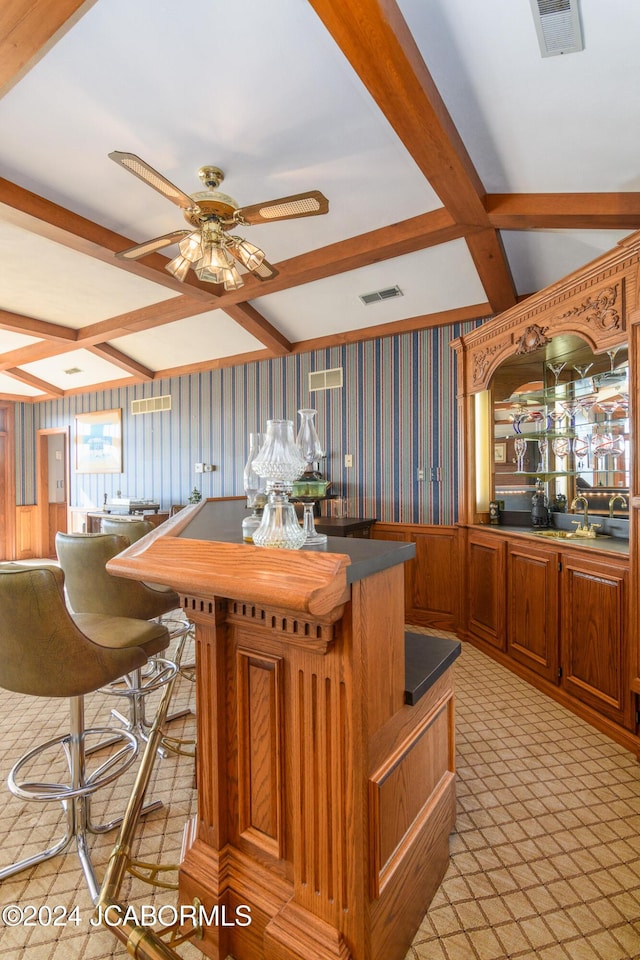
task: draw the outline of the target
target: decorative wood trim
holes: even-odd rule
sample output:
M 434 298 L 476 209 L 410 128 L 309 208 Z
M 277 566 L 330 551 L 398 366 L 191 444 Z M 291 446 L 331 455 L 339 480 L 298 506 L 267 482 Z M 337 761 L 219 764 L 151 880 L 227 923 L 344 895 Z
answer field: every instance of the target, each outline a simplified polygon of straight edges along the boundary
M 308 651 L 313 651 L 325 655 L 334 640 L 334 622 L 300 617 L 292 617 L 290 611 L 269 608 L 240 600 L 228 600 L 227 622 L 249 626 L 253 629 L 263 629 L 281 641 Z
M 16 539 L 14 557 L 18 560 L 32 559 L 38 556 L 38 509 L 36 505 L 24 505 L 15 507 L 15 523 Z
M 281 717 L 283 693 L 283 659 L 239 645 L 236 651 L 238 685 L 237 696 L 238 778 L 239 835 L 278 860 L 284 856 L 284 798 L 282 777 L 283 753 L 283 734 Z

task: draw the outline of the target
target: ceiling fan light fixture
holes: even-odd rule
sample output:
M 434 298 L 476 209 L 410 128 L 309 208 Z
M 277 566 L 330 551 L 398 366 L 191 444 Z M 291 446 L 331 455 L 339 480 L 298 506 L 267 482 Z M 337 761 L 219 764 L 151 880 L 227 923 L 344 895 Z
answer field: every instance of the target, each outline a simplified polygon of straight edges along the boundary
M 224 289 L 227 291 L 232 291 L 238 289 L 244 285 L 244 281 L 234 265 L 222 271 L 223 277 Z
M 264 252 L 252 243 L 242 238 L 232 236 L 231 248 L 233 253 L 247 269 L 252 270 L 258 269 L 262 264 L 265 258 Z
M 177 279 L 182 282 L 185 280 L 189 270 L 193 266 L 192 262 L 181 254 L 179 255 L 167 264 L 166 264 L 165 269 Z
M 193 263 L 201 259 L 203 255 L 203 251 L 202 236 L 200 231 L 196 231 L 180 242 L 179 247 L 181 253 L 183 257 Z

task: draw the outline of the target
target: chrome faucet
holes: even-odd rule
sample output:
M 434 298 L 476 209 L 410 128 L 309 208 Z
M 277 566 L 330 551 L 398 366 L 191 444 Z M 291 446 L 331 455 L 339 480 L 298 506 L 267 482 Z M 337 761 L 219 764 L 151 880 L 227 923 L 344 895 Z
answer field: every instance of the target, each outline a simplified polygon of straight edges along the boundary
M 584 529 L 588 529 L 589 524 L 588 521 L 588 502 L 585 496 L 579 495 L 573 499 L 570 509 L 573 511 L 575 510 L 578 503 L 582 502 L 584 509 L 584 514 L 583 525 Z
M 625 497 L 619 494 L 615 494 L 610 498 L 609 503 L 609 518 L 612 519 L 614 518 L 614 506 L 616 501 L 620 501 L 623 508 L 627 508 L 628 505 Z

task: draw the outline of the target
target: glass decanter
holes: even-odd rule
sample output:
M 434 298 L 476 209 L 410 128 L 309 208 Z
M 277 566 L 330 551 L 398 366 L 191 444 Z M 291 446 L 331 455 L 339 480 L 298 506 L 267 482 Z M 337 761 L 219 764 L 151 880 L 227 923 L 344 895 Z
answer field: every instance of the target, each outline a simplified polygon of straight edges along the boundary
M 306 464 L 306 468 L 302 478 L 313 482 L 319 480 L 321 476 L 314 471 L 314 464 L 320 460 L 325 454 L 317 434 L 314 421 L 317 413 L 316 409 L 303 408 L 297 411 L 301 419 L 297 440 L 297 445 Z M 323 544 L 327 542 L 327 535 L 318 532 L 315 528 L 314 511 L 318 497 L 311 495 L 299 495 L 304 510 L 303 521 L 303 528 L 305 535 L 305 544 Z M 311 489 L 312 484 L 306 488 Z
M 264 441 L 264 433 L 249 433 L 249 452 L 243 475 L 243 483 L 244 491 L 247 497 L 247 505 L 254 512 L 249 516 L 244 518 L 242 524 L 243 539 L 247 542 L 253 542 L 253 534 L 261 522 L 263 509 L 266 502 L 266 480 L 257 474 L 252 466 Z
M 266 480 L 267 500 L 260 525 L 253 534 L 254 545 L 273 548 L 299 549 L 305 541 L 305 534 L 298 521 L 294 506 L 288 499 L 292 485 L 304 470 L 305 462 L 294 439 L 293 420 L 269 420 L 264 442 L 253 462 L 253 471 Z

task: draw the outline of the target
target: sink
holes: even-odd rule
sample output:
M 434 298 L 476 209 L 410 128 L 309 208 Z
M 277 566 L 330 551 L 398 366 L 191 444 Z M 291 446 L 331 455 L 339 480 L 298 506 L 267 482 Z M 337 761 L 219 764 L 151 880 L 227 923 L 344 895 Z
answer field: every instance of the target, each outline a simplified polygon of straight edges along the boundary
M 604 539 L 609 539 L 611 535 L 601 534 L 597 534 L 595 538 L 591 537 L 580 536 L 573 531 L 551 529 L 545 530 L 533 531 L 534 535 L 536 536 L 555 539 L 570 539 L 580 541 L 588 541 Z

